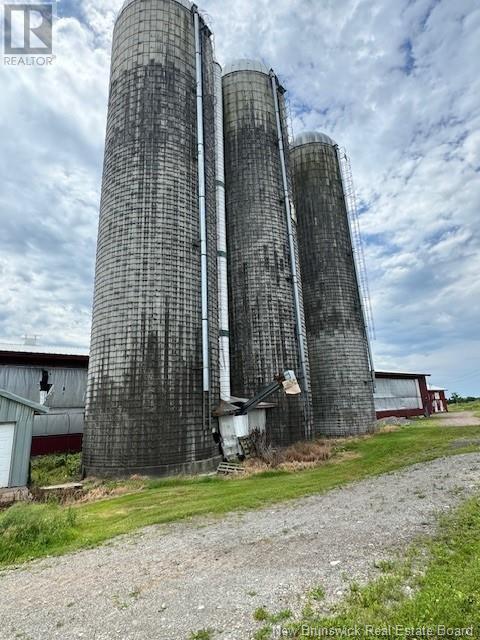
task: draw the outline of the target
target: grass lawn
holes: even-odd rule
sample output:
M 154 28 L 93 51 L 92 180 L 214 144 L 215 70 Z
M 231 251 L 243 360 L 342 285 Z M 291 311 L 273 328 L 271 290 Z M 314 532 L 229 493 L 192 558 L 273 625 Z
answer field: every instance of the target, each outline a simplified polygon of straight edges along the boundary
M 320 616 L 313 611 L 316 605 L 313 597 L 302 612 L 300 621 L 283 623 L 289 637 L 329 637 L 319 630 L 338 628 L 358 628 L 358 637 L 374 637 L 367 628 L 385 629 L 399 627 L 406 629 L 428 628 L 432 630 L 432 638 L 456 636 L 436 631 L 440 627 L 455 629 L 469 629 L 468 637 L 480 638 L 480 497 L 468 501 L 453 514 L 442 520 L 439 532 L 435 537 L 412 547 L 401 562 L 384 563 L 384 573 L 380 578 L 363 587 L 352 584 L 349 595 L 330 616 Z M 266 623 L 255 636 L 259 640 L 272 637 L 272 624 L 278 624 L 278 617 L 264 611 L 263 619 Z M 415 637 L 410 632 L 396 633 L 390 632 L 389 637 Z M 252 615 L 258 620 L 258 610 Z
M 445 456 L 480 450 L 476 444 L 458 448 L 458 440 L 480 437 L 480 427 L 437 427 L 435 421 L 418 421 L 397 431 L 379 434 L 347 443 L 338 448 L 334 457 L 322 466 L 294 473 L 274 471 L 241 479 L 228 479 L 213 477 L 186 479 L 149 480 L 145 489 L 122 496 L 87 504 L 77 505 L 69 509 L 53 505 L 16 505 L 0 515 L 0 564 L 6 565 L 47 555 L 64 553 L 71 550 L 93 546 L 114 536 L 132 531 L 143 526 L 174 521 L 200 515 L 221 515 L 234 510 L 253 509 L 272 503 L 324 492 L 352 481 L 398 469 L 412 464 Z M 42 514 L 50 534 L 42 537 Z M 53 526 L 59 519 L 63 527 Z M 35 522 L 29 527 L 30 518 Z
M 51 485 L 57 485 L 80 480 L 81 476 L 81 453 L 75 454 L 57 454 L 32 457 L 31 464 L 31 485 L 34 487 L 39 487 Z
M 448 405 L 449 411 L 452 412 L 474 411 L 477 416 L 480 417 L 480 399 L 475 401 L 462 403 L 452 403 Z

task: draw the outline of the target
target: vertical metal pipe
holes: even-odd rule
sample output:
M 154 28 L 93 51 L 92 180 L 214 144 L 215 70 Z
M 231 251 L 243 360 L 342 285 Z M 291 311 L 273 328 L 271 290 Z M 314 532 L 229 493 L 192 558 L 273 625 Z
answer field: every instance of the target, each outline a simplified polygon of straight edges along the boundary
M 224 147 L 223 114 L 222 69 L 219 64 L 215 62 L 214 69 L 215 126 L 216 168 L 216 194 L 217 216 L 217 253 L 218 275 L 218 294 L 219 304 L 218 308 L 219 324 L 219 357 L 220 391 L 221 399 L 229 401 L 231 397 L 230 366 L 229 337 L 229 314 L 228 297 L 227 264 L 226 220 L 225 197 L 225 170 Z
M 202 61 L 202 52 L 200 32 L 200 21 L 197 7 L 193 6 L 195 41 L 196 75 L 197 134 L 198 170 L 198 189 L 201 259 L 201 284 L 202 328 L 202 353 L 203 387 L 204 393 L 210 393 L 209 346 L 208 303 L 208 270 L 207 247 L 206 212 L 205 155 L 203 113 L 203 84 Z
M 359 297 L 363 323 L 365 338 L 367 347 L 370 366 L 370 370 L 373 387 L 373 391 L 375 394 L 376 383 L 375 370 L 370 340 L 367 326 L 365 306 L 362 297 L 362 292 L 360 284 L 360 277 L 356 258 L 354 254 L 353 259 L 355 275 Z M 338 166 L 339 175 L 341 178 L 341 182 L 343 197 L 345 204 L 351 246 L 353 250 L 354 244 L 353 240 L 354 236 L 350 216 L 349 202 L 348 204 L 347 200 L 344 181 L 345 181 L 344 174 L 342 170 L 342 164 L 338 144 L 335 148 Z
M 299 288 L 299 276 L 297 268 L 296 256 L 292 222 L 292 215 L 290 193 L 287 175 L 285 156 L 285 152 L 279 105 L 277 78 L 272 70 L 270 74 L 274 101 L 279 148 L 284 194 L 284 198 L 287 221 L 287 228 L 293 287 L 295 314 L 300 362 L 302 381 L 303 379 L 304 392 L 308 393 L 308 383 L 306 361 L 305 337 L 302 328 L 301 304 Z

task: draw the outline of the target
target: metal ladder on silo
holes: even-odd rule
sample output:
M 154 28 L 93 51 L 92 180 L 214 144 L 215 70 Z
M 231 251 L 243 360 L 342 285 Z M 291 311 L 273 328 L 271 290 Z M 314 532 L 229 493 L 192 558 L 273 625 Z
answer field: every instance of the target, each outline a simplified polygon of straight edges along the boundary
M 345 194 L 344 193 L 351 230 L 354 256 L 356 261 L 361 295 L 364 309 L 365 319 L 370 340 L 376 339 L 369 284 L 364 249 L 364 244 L 361 232 L 359 217 L 357 200 L 350 160 L 344 148 L 340 148 L 338 152 Z

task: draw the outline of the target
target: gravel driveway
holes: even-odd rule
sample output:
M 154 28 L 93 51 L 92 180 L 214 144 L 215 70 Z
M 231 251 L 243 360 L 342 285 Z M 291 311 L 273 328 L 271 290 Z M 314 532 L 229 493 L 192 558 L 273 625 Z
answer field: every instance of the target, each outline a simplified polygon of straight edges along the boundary
M 463 412 L 453 412 L 436 414 L 432 415 L 432 418 L 439 422 L 440 426 L 444 426 L 448 427 L 455 426 L 465 427 L 466 426 L 480 426 L 480 418 L 476 417 L 476 413 L 472 411 L 465 411 Z
M 329 600 L 340 599 L 349 579 L 364 580 L 375 574 L 375 563 L 403 548 L 419 534 L 433 532 L 437 514 L 452 507 L 480 488 L 480 453 L 457 456 L 411 467 L 403 471 L 359 482 L 328 493 L 253 512 L 232 514 L 221 519 L 195 519 L 190 522 L 146 528 L 137 534 L 118 538 L 108 545 L 62 557 L 37 561 L 25 567 L 0 573 L 1 615 L 0 638 L 84 640 L 184 640 L 193 632 L 205 628 L 216 629 L 215 639 L 247 640 L 258 626 L 252 619 L 252 612 L 261 605 L 272 611 L 300 605 L 308 589 L 321 584 L 325 589 Z

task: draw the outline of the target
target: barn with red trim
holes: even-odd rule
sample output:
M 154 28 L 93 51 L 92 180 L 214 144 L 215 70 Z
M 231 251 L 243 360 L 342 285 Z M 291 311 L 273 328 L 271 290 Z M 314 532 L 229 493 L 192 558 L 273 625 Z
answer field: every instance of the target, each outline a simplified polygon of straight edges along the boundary
M 402 417 L 429 416 L 432 412 L 427 380 L 430 374 L 418 373 L 396 372 L 376 371 L 375 407 L 378 419 L 390 417 Z
M 448 404 L 446 396 L 446 389 L 432 385 L 428 385 L 428 389 L 432 411 L 432 413 L 443 413 L 448 412 Z
M 28 345 L 0 344 L 0 387 L 27 400 L 48 407 L 48 413 L 34 416 L 33 434 L 31 454 L 36 455 L 81 451 L 82 445 L 86 384 L 89 357 L 86 351 L 76 349 Z

